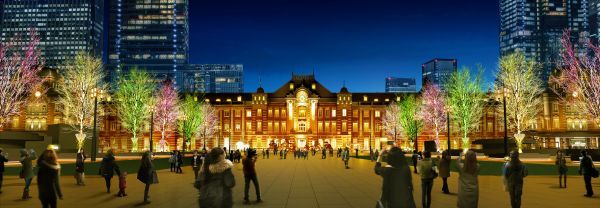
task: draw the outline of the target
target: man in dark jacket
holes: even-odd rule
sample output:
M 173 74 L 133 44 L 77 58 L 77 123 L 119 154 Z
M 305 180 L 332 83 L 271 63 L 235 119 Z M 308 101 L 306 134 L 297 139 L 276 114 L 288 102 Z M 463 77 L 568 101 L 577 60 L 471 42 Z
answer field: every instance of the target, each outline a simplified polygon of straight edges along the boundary
M 0 194 L 2 193 L 1 189 L 2 189 L 3 178 L 3 174 L 5 169 L 4 163 L 7 162 L 8 162 L 8 157 L 6 153 L 4 152 L 2 148 L 0 148 Z
M 107 191 L 107 193 L 110 193 L 111 180 L 114 175 L 114 172 L 116 172 L 118 177 L 119 175 L 120 177 L 120 170 L 115 160 L 114 154 L 112 149 L 109 149 L 106 154 L 103 158 L 100 167 L 100 175 L 104 177 L 106 185 Z
M 255 164 L 257 159 L 256 152 L 255 150 L 250 150 L 247 155 L 242 164 L 243 164 L 243 171 L 245 180 L 244 197 L 244 203 L 249 203 L 249 192 L 250 180 L 254 184 L 255 190 L 257 197 L 257 202 L 262 202 L 261 198 L 259 185 L 255 168 Z
M 204 158 L 203 157 L 199 155 L 197 150 L 195 150 L 191 160 L 191 165 L 193 169 L 195 177 L 195 179 L 197 179 L 198 173 L 202 164 Z
M 588 197 L 592 197 L 594 193 L 593 194 L 593 189 L 591 184 L 592 174 L 594 168 L 592 159 L 591 158 L 584 149 L 582 152 L 581 150 L 581 155 L 579 173 L 581 175 L 583 175 L 586 189 L 586 194 L 583 196 Z
M 324 147 L 322 150 L 322 159 L 326 159 L 326 150 Z
M 416 174 L 418 173 L 417 170 L 417 164 L 419 159 L 419 155 L 417 151 L 418 150 L 414 150 L 413 152 L 412 159 L 414 169 L 414 173 Z

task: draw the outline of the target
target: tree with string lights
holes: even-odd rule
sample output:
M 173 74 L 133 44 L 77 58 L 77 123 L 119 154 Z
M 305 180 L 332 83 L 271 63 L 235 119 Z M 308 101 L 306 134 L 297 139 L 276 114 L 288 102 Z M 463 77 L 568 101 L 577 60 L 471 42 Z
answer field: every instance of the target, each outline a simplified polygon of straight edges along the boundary
M 170 80 L 166 80 L 156 94 L 156 101 L 154 107 L 154 119 L 153 123 L 155 128 L 159 129 L 161 133 L 161 139 L 159 142 L 159 151 L 163 152 L 167 151 L 166 147 L 166 142 L 165 138 L 167 132 L 175 126 L 179 115 L 179 100 L 178 93 L 173 84 Z
M 400 123 L 400 109 L 398 105 L 398 104 L 393 101 L 386 107 L 386 109 L 385 114 L 382 120 L 384 130 L 385 130 L 386 134 L 394 139 L 394 143 L 396 143 L 397 137 L 401 132 L 402 127 Z
M 418 148 L 417 137 L 418 139 L 418 134 L 422 129 L 423 122 L 420 114 L 421 108 L 421 103 L 420 99 L 413 95 L 410 95 L 403 98 L 398 104 L 400 111 L 399 118 L 400 126 L 402 127 L 402 131 L 407 139 L 405 142 L 405 149 L 409 148 L 408 139 L 410 142 L 414 142 L 414 149 L 417 150 Z
M 437 85 L 430 83 L 426 83 L 422 91 L 422 95 L 423 105 L 420 113 L 423 120 L 426 125 L 432 127 L 435 133 L 435 142 L 437 151 L 441 151 L 439 139 L 439 132 L 446 130 L 447 114 L 447 109 L 445 99 L 445 95 Z
M 459 126 L 459 129 L 462 135 L 462 145 L 465 152 L 470 148 L 470 141 L 468 135 L 471 131 L 479 125 L 483 108 L 485 95 L 482 90 L 481 83 L 482 70 L 479 70 L 479 74 L 473 77 L 471 74 L 470 69 L 466 67 L 456 72 L 452 73 L 446 85 L 446 88 L 448 92 L 447 99 L 451 115 L 455 119 Z
M 197 99 L 191 96 L 187 96 L 183 101 L 180 106 L 180 114 L 179 118 L 178 123 L 179 128 L 178 129 L 183 137 L 182 144 L 182 151 L 185 151 L 185 147 L 187 142 L 188 142 L 198 133 L 199 129 L 203 122 L 202 107 L 204 104 L 197 101 Z

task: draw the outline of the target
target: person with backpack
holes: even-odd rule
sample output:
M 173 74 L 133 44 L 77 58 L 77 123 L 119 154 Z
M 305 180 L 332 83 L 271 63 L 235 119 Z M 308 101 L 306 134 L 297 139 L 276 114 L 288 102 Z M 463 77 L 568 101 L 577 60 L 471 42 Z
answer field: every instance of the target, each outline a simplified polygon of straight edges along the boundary
M 598 177 L 598 170 L 595 169 L 592 158 L 587 153 L 587 151 L 583 150 L 582 149 L 581 154 L 579 173 L 581 175 L 583 175 L 586 191 L 585 197 L 592 197 L 594 194 L 593 189 L 591 183 L 591 179 L 594 178 Z
M 424 158 L 423 160 L 419 161 L 418 166 L 418 171 L 421 177 L 422 193 L 422 202 L 423 208 L 431 208 L 431 193 L 433 185 L 433 181 L 436 176 L 437 178 L 437 173 L 435 169 L 435 165 L 431 159 L 431 153 L 428 151 L 423 152 Z
M 525 165 L 521 162 L 519 158 L 519 154 L 517 150 L 513 150 L 510 155 L 510 160 L 507 164 L 505 168 L 505 172 L 504 177 L 506 178 L 508 191 L 510 196 L 511 206 L 513 208 L 521 208 L 521 198 L 523 191 L 524 177 L 528 176 L 528 171 Z
M 558 149 L 555 163 L 557 167 L 559 176 L 559 187 L 562 188 L 566 188 L 567 186 L 567 175 L 568 168 L 566 162 L 566 160 L 562 151 Z M 564 187 L 563 184 L 563 180 L 564 182 Z
M 394 147 L 389 150 L 389 154 L 386 150 L 382 151 L 377 160 L 374 169 L 375 173 L 383 178 L 382 185 L 382 194 L 376 205 L 377 208 L 396 208 L 400 207 L 405 208 L 414 208 L 416 207 L 413 195 L 413 189 L 411 171 L 403 152 L 398 147 Z M 382 166 L 382 159 L 385 155 L 387 158 L 387 165 Z

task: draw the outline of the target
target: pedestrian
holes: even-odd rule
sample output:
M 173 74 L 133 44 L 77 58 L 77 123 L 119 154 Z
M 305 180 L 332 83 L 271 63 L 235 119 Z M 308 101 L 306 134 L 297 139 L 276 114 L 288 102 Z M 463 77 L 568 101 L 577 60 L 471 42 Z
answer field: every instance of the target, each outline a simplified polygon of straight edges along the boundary
M 60 181 L 60 166 L 58 162 L 56 153 L 51 149 L 48 150 L 45 150 L 37 161 L 38 171 L 37 183 L 39 192 L 38 194 L 43 208 L 57 208 L 57 196 L 61 201 L 63 197 L 61 190 Z
M 583 196 L 588 197 L 592 197 L 594 193 L 592 188 L 591 181 L 592 177 L 598 177 L 598 171 L 595 169 L 592 158 L 587 153 L 587 151 L 583 150 L 581 152 L 579 175 L 583 175 L 586 189 L 586 194 Z
M 510 160 L 507 164 L 505 168 L 505 172 L 504 176 L 507 182 L 507 187 L 509 192 L 511 204 L 512 208 L 521 208 L 521 198 L 523 191 L 523 186 L 524 182 L 523 178 L 528 175 L 528 171 L 525 165 L 521 162 L 519 158 L 519 154 L 517 150 L 513 150 L 510 155 Z
M 383 150 L 376 162 L 374 170 L 376 174 L 381 176 L 383 178 L 382 185 L 382 193 L 377 207 L 404 208 L 415 208 L 416 206 L 414 200 L 412 191 L 413 191 L 411 172 L 403 152 L 397 147 L 392 147 L 389 152 Z M 382 166 L 381 161 L 384 156 L 387 156 L 387 166 Z
M 412 157 L 411 157 L 413 165 L 414 172 L 415 174 L 419 173 L 417 171 L 417 164 L 419 159 L 419 155 L 417 151 L 418 150 L 414 150 L 413 153 Z
M 284 152 L 284 159 L 286 159 L 287 158 L 288 150 L 289 149 L 285 149 Z
M 328 148 L 330 155 L 330 157 L 333 157 L 333 148 L 331 147 L 329 148 Z
M 258 179 L 257 180 L 257 175 L 255 167 L 255 164 L 257 160 L 255 149 L 251 151 L 249 151 L 249 153 L 244 160 L 242 164 L 243 164 L 243 170 L 245 182 L 244 193 L 244 203 L 247 204 L 249 203 L 249 192 L 250 182 L 252 182 L 254 186 L 257 199 L 257 202 L 262 202 Z
M 566 162 L 566 160 L 562 151 L 558 149 L 555 163 L 557 166 L 559 177 L 559 188 L 566 188 L 567 186 L 567 175 L 568 168 Z M 564 187 L 563 184 L 563 180 L 564 182 Z
M 357 148 L 355 148 L 355 157 L 358 158 L 359 149 Z
M 152 159 L 153 161 L 153 156 L 151 152 L 147 151 L 143 153 L 139 170 L 138 169 L 137 179 L 141 182 L 145 184 L 144 195 L 144 203 L 150 203 L 149 196 L 148 197 L 150 185 L 153 184 L 157 184 L 158 182 L 158 177 L 153 164 Z
M 213 148 L 208 154 L 203 165 L 198 178 L 193 185 L 199 190 L 199 204 L 200 208 L 229 208 L 233 207 L 232 189 L 235 185 L 235 179 L 231 169 L 232 169 L 233 165 L 231 161 L 225 159 L 225 152 L 219 148 Z
M 115 160 L 114 153 L 112 149 L 108 149 L 106 154 L 103 158 L 101 163 L 99 172 L 102 177 L 104 177 L 107 191 L 107 193 L 110 193 L 111 182 L 112 176 L 113 178 L 115 171 L 119 177 L 121 173 L 119 167 L 116 162 Z
M 324 147 L 322 150 L 322 159 L 326 159 L 326 150 Z
M 342 154 L 342 159 L 344 162 L 345 168 L 348 169 L 349 169 L 349 166 L 348 166 L 350 154 L 348 146 L 347 148 L 346 146 Z
M 374 155 L 375 160 L 379 157 L 379 153 L 378 149 L 376 149 Z
M 309 155 L 308 150 L 304 150 L 304 159 L 307 160 L 308 158 L 308 153 Z
M 176 165 L 176 156 L 175 152 L 177 151 L 172 151 L 170 154 L 169 160 L 170 166 L 170 172 L 174 172 L 176 168 L 175 163 Z
M 126 171 L 124 171 L 120 174 L 119 179 L 119 192 L 117 194 L 118 197 L 123 197 L 127 196 L 125 189 L 126 189 L 127 185 L 126 179 L 128 174 Z
M 449 151 L 448 150 L 444 150 L 440 159 L 438 170 L 439 170 L 439 177 L 441 177 L 443 181 L 442 192 L 446 194 L 450 194 L 449 190 L 447 180 L 450 176 L 450 172 L 451 156 Z
M 241 152 L 238 150 L 236 150 L 234 154 L 235 154 L 235 157 L 234 157 L 237 163 L 240 163 L 241 161 Z
M 463 153 L 460 154 L 457 163 L 459 175 L 458 190 L 458 200 L 457 204 L 459 208 L 474 208 L 478 207 L 478 198 L 479 194 L 478 187 L 478 183 L 479 165 L 476 157 L 476 153 L 471 150 L 468 150 L 465 156 L 465 162 L 462 161 Z
M 183 162 L 183 152 L 181 151 L 177 151 L 176 158 L 176 173 L 178 173 L 182 174 L 183 172 L 181 166 L 182 168 Z
M 339 148 L 337 150 L 337 156 L 338 158 L 342 156 L 341 155 L 342 150 L 343 149 Z
M 204 158 L 203 157 L 199 155 L 197 150 L 195 150 L 191 160 L 191 165 L 193 169 L 194 173 L 195 179 L 197 179 L 198 173 L 202 164 Z
M 78 185 L 82 186 L 85 185 L 85 177 L 84 162 L 86 158 L 87 158 L 83 149 L 82 149 L 77 153 L 76 157 L 75 170 L 75 176 L 77 184 Z
M 34 177 L 32 161 L 37 158 L 34 150 L 32 148 L 31 150 L 21 149 L 20 152 L 20 158 L 19 160 L 22 166 L 19 176 L 20 178 L 24 179 L 25 183 L 25 185 L 22 197 L 23 200 L 26 200 L 32 197 L 29 194 L 29 190 L 33 177 Z
M 280 150 L 279 152 L 280 160 L 283 159 L 283 151 Z
M 262 159 L 265 159 L 265 150 L 263 147 L 262 152 Z
M 0 149 L 0 194 L 2 193 L 3 175 L 3 174 L 5 170 L 5 162 L 8 162 L 8 154 L 6 152 L 5 153 L 1 147 Z
M 371 148 L 369 150 L 369 158 L 371 162 L 375 160 L 377 159 L 374 159 L 374 154 Z
M 433 185 L 433 180 L 435 177 L 436 172 L 434 163 L 431 159 L 431 154 L 428 150 L 423 153 L 424 159 L 419 162 L 418 167 L 421 178 L 422 192 L 422 202 L 423 208 L 431 208 L 431 193 Z

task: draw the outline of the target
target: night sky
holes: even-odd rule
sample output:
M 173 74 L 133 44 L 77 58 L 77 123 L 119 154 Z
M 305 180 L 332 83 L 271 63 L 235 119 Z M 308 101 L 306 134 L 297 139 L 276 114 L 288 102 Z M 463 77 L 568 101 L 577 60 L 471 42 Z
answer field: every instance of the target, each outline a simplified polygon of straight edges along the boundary
M 331 91 L 338 92 L 344 81 L 351 92 L 384 92 L 385 77 L 392 76 L 417 78 L 417 88 L 421 85 L 421 64 L 433 58 L 458 58 L 459 67 L 468 66 L 474 69 L 476 64 L 485 66 L 485 76 L 488 81 L 492 79 L 498 60 L 499 5 L 497 1 L 487 0 L 424 0 L 418 1 L 374 0 L 190 0 L 189 16 L 190 20 L 190 63 L 244 63 L 245 91 L 256 91 L 261 76 L 263 86 L 267 92 L 272 92 L 290 79 L 292 70 L 297 73 L 311 73 L 314 68 L 317 79 Z

